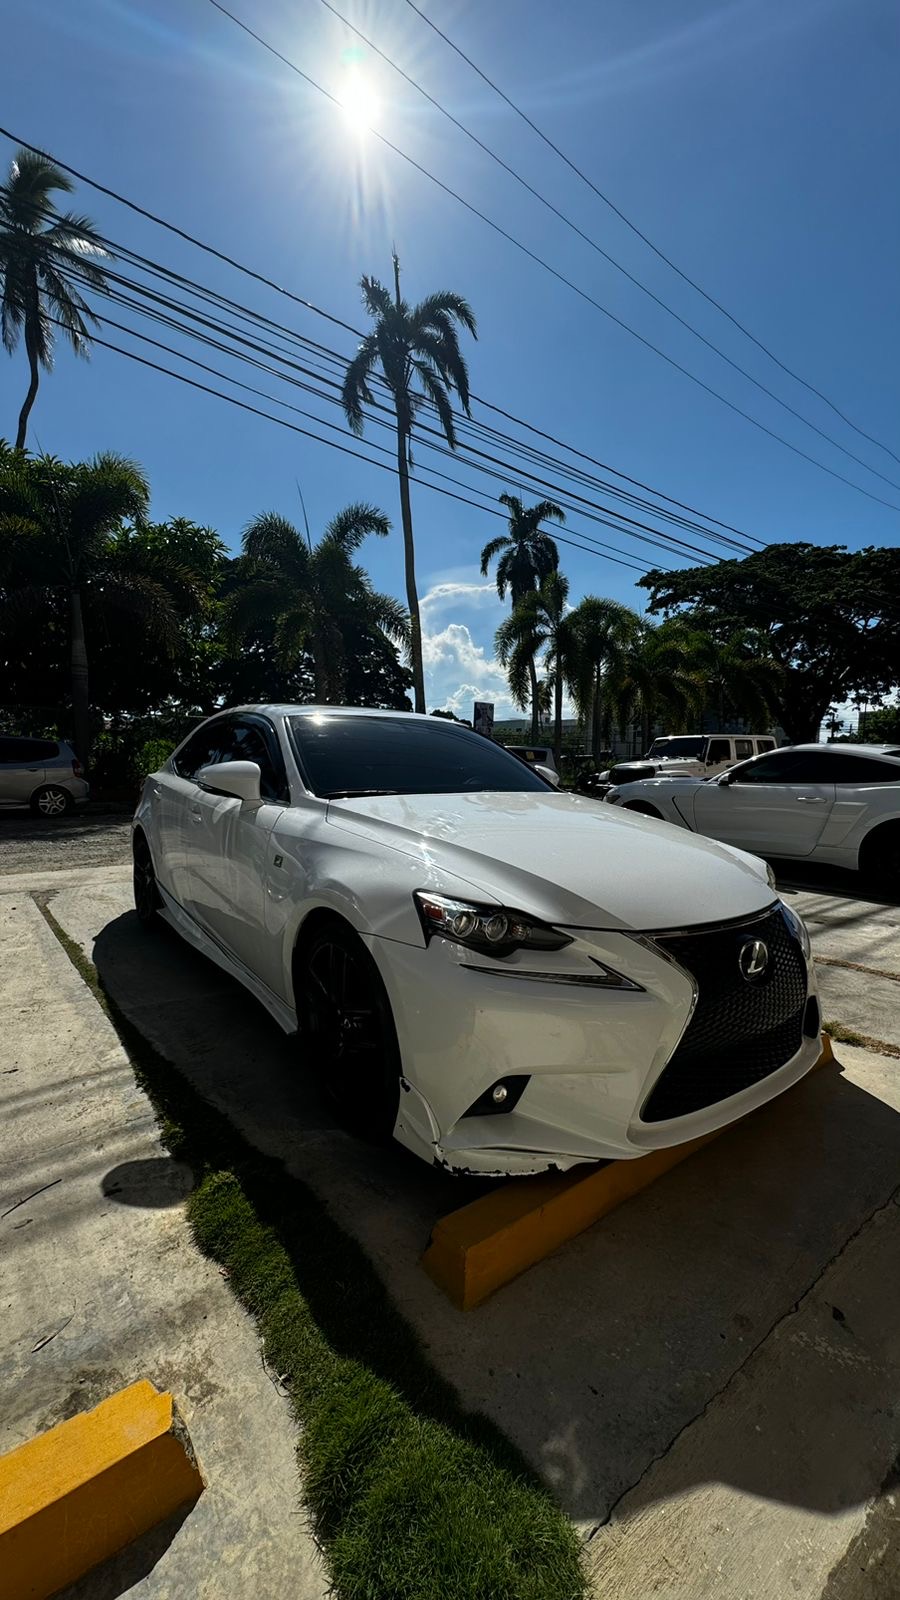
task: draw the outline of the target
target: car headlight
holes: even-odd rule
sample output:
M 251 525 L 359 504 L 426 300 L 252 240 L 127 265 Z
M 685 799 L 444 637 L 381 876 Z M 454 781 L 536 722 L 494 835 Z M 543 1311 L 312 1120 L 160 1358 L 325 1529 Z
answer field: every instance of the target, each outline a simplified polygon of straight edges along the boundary
M 482 952 L 501 957 L 523 948 L 546 951 L 562 949 L 573 942 L 570 937 L 521 913 L 501 907 L 485 906 L 425 891 L 415 891 L 414 898 L 426 940 L 438 936 Z
M 811 961 L 811 944 L 807 928 L 801 917 L 790 907 L 782 901 L 781 906 L 782 912 L 789 929 L 800 944 L 806 961 Z

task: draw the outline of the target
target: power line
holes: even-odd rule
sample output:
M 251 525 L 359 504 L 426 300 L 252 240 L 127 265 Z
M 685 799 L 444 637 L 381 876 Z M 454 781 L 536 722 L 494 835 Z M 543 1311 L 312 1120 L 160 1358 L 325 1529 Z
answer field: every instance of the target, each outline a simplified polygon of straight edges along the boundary
M 154 339 L 123 323 L 104 315 L 103 320 L 105 324 L 179 358 L 220 379 L 268 401 L 284 407 L 335 432 L 344 434 L 344 426 L 331 423 L 317 414 L 296 406 L 287 401 L 246 383 L 160 341 Z M 340 405 L 339 400 L 286 375 L 245 353 L 237 353 L 224 344 L 205 335 L 185 328 L 172 318 L 159 311 L 144 311 L 142 313 L 180 333 L 185 333 L 231 357 L 245 361 L 270 375 L 292 383 L 323 400 Z M 622 527 L 620 523 L 578 507 L 566 506 L 568 510 L 575 509 L 580 515 L 628 536 L 656 546 L 671 554 L 670 541 L 665 535 L 650 537 L 626 527 Z M 469 466 L 505 485 L 511 476 L 504 463 L 493 457 L 497 465 L 504 468 L 502 472 L 478 462 L 470 462 L 465 458 L 461 458 L 461 465 Z M 576 528 L 580 537 L 589 543 L 577 547 L 586 549 L 595 543 L 598 547 L 593 553 L 608 552 L 625 557 L 625 553 L 615 547 L 596 540 Z M 477 493 L 485 492 L 433 467 L 425 466 L 422 470 Z M 676 549 L 674 553 L 681 556 L 689 552 L 702 559 L 717 559 L 709 552 L 703 552 L 692 546 L 684 550 Z M 448 449 L 423 441 L 425 448 L 454 460 L 459 459 Z M 368 448 L 393 458 L 394 450 L 377 444 L 372 441 L 367 441 Z M 135 304 L 129 297 L 114 294 L 106 297 L 132 308 Z M 646 569 L 634 566 L 634 570 L 642 572 Z M 371 462 L 371 464 L 381 466 L 381 462 Z M 329 443 L 333 441 L 323 440 L 319 442 Z M 435 487 L 426 483 L 424 487 Z M 390 427 L 389 423 L 380 425 Z M 417 477 L 415 481 L 423 481 Z M 98 343 L 105 343 L 98 339 Z
M 94 293 L 146 316 L 162 321 L 178 332 L 200 340 L 236 359 L 243 360 L 342 409 L 339 395 L 326 393 L 255 359 L 260 353 L 283 362 L 292 369 L 310 375 L 308 369 L 272 347 L 246 337 L 164 295 L 108 269 L 107 276 L 117 284 L 146 295 L 153 310 L 120 289 L 100 291 L 94 285 Z M 650 543 L 667 550 L 675 546 L 676 553 L 718 559 L 715 553 L 673 534 L 669 534 L 570 490 L 560 490 L 558 485 L 519 465 L 514 467 L 494 454 L 469 444 L 465 447 L 477 460 L 473 461 L 452 451 L 442 443 L 436 444 L 421 436 L 423 431 L 420 424 L 419 435 L 424 447 L 493 477 L 505 485 L 511 476 L 529 478 L 538 491 L 553 494 L 563 502 L 564 507 L 643 543 Z M 205 333 L 176 321 L 168 314 L 173 312 L 193 318 L 209 331 Z M 210 336 L 210 331 L 246 347 L 239 351 Z M 433 438 L 444 439 L 440 430 L 426 427 L 423 432 Z M 72 275 L 87 287 L 91 287 L 76 271 Z M 334 380 L 322 379 L 336 391 L 339 387 Z M 393 428 L 392 424 L 376 417 L 377 424 Z M 574 507 L 566 500 L 565 495 L 581 503 Z M 376 403 L 376 408 L 382 412 L 388 409 Z M 111 326 L 124 327 L 107 318 Z M 748 552 L 749 546 L 740 546 L 741 551 Z
M 378 461 L 351 447 L 323 437 L 284 418 L 275 416 L 257 407 L 190 377 L 115 344 L 97 335 L 92 335 L 92 342 L 153 370 L 303 436 L 397 476 L 397 467 Z M 617 555 L 611 554 L 605 548 L 579 543 L 566 536 L 559 536 L 559 542 L 591 554 L 600 556 L 643 574 L 646 569 Z M 480 504 L 470 498 L 419 479 L 420 486 L 506 521 L 504 513 Z M 204 365 L 178 351 L 169 351 L 174 355 L 199 367 Z M 224 374 L 215 374 L 225 381 L 233 383 L 245 388 L 249 387 Z M 430 469 L 424 469 L 436 476 L 447 476 Z M 128 330 L 134 337 L 145 337 L 132 330 Z M 276 399 L 275 404 L 287 404 Z M 58 319 L 49 319 L 59 325 Z
M 900 483 L 881 472 L 799 411 L 724 351 L 650 288 L 468 127 L 411 75 L 333 5 L 330 0 L 320 0 L 321 4 L 484 153 L 627 280 L 741 376 L 830 445 L 893 488 L 900 490 Z
M 720 313 L 787 375 L 819 399 L 842 421 L 856 433 L 900 463 L 900 455 L 855 423 L 822 391 L 787 365 L 761 340 L 717 299 L 681 268 L 653 242 L 533 120 L 525 111 L 412 0 L 405 0 L 411 9 L 487 84 L 542 141 L 658 258 Z
M 285 328 L 258 312 L 254 311 L 203 285 L 199 285 L 179 274 L 102 235 L 96 234 L 98 242 L 117 257 L 121 256 L 127 259 L 131 265 L 137 264 L 141 270 L 166 281 L 173 281 L 198 297 L 229 309 L 230 313 L 245 321 L 256 322 L 275 330 L 279 336 L 294 340 L 303 346 L 310 343 L 317 352 L 324 355 L 343 369 L 346 364 L 345 358 L 323 346 Z M 481 423 L 471 423 L 467 421 L 459 424 L 468 431 L 482 431 L 485 435 L 500 439 L 507 447 L 528 455 L 540 465 L 549 462 L 551 467 L 562 471 L 564 476 L 570 476 L 592 488 L 599 482 L 602 487 L 630 503 L 707 537 L 715 538 L 741 551 L 748 551 L 750 547 L 665 510 L 619 489 L 617 485 L 605 484 L 584 473 L 580 468 L 571 469 L 564 463 L 555 462 L 544 453 L 534 451 L 533 447 L 524 445 Z M 275 348 L 271 344 L 261 345 L 258 339 L 250 340 L 217 322 L 202 316 L 193 308 L 157 292 L 118 273 L 111 266 L 106 266 L 103 271 L 107 279 L 126 289 L 135 290 L 154 303 L 176 311 L 229 338 L 258 351 L 263 349 L 267 355 L 273 355 L 296 371 L 319 378 L 337 391 L 341 387 L 334 379 L 327 377 L 322 378 L 308 367 L 287 357 L 282 350 Z M 701 550 L 689 542 L 664 533 L 641 522 L 601 505 L 600 510 L 608 511 L 621 521 L 612 522 L 589 511 L 581 513 L 606 526 L 611 526 L 631 537 L 642 539 L 641 534 L 632 532 L 632 528 L 639 528 L 656 536 L 651 542 L 660 544 L 664 549 L 669 542 L 681 547 L 677 553 L 688 552 L 701 557 L 708 556 L 715 559 L 713 552 Z M 130 309 L 135 309 L 144 315 L 151 315 L 145 306 L 126 295 L 112 293 L 111 298 Z M 526 471 L 525 476 L 531 477 L 541 489 L 562 497 L 562 493 L 572 491 L 560 491 L 557 485 Z M 300 387 L 334 404 L 341 405 L 336 395 L 325 395 L 305 384 L 299 383 Z M 80 261 L 74 260 L 72 271 L 76 278 L 95 293 L 103 293 L 79 275 Z M 425 446 L 451 458 L 466 460 L 448 449 L 429 443 L 426 439 Z M 477 456 L 497 463 L 498 458 L 467 444 L 467 448 Z M 518 465 L 511 467 L 504 461 L 504 479 L 511 474 L 515 476 L 522 474 L 522 468 Z M 440 430 L 425 426 L 424 432 L 440 439 L 444 437 Z M 195 329 L 186 329 L 181 325 L 172 323 L 180 332 L 197 337 Z M 213 340 L 215 347 L 234 356 L 234 351 Z M 581 501 L 583 505 L 593 506 L 595 501 L 588 501 L 582 496 L 575 493 L 575 498 Z M 477 470 L 485 470 L 476 462 L 466 462 Z M 389 409 L 376 403 L 375 408 L 383 412 Z M 389 426 L 376 416 L 375 421 L 381 426 Z M 420 423 L 417 432 L 421 436 L 424 426 Z M 620 525 L 622 521 L 631 525 L 625 528 Z M 284 378 L 284 374 L 276 371 L 275 375 Z M 271 368 L 264 369 L 271 372 Z
M 673 368 L 736 414 L 801 458 L 873 501 L 895 511 L 900 511 L 900 506 L 864 488 L 791 442 L 730 400 L 648 339 L 493 219 L 469 201 L 376 129 L 370 129 L 372 136 L 536 264 Z M 340 107 L 341 101 L 217 0 L 209 0 L 210 4 L 262 47 L 333 104 Z
M 22 148 L 45 157 L 75 179 L 123 206 L 291 301 L 360 338 L 364 337 L 362 331 L 265 275 L 241 262 L 62 160 L 0 126 L 0 135 Z M 472 392 L 471 399 L 496 414 L 578 457 L 628 482 L 724 529 L 761 544 L 765 542 L 666 494 L 571 445 L 522 418 Z M 290 335 L 320 350 L 326 349 L 298 334 Z

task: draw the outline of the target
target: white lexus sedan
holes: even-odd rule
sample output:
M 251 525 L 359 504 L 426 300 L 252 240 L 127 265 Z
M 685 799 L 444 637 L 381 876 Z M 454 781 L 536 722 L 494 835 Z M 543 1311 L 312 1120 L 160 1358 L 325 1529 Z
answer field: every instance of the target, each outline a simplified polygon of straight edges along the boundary
M 148 925 L 160 916 L 255 995 L 288 1033 L 299 1033 L 305 1058 L 342 1114 L 361 1133 L 393 1136 L 417 1154 L 457 1173 L 527 1174 L 603 1158 L 633 1157 L 723 1126 L 786 1089 L 814 1065 L 820 1052 L 820 1017 L 804 924 L 776 896 L 764 862 L 724 845 L 695 838 L 555 789 L 500 746 L 447 720 L 390 712 L 267 704 L 223 712 L 201 725 L 144 785 L 132 832 L 137 915 Z
M 607 802 L 770 857 L 802 858 L 870 873 L 885 887 L 900 892 L 900 747 L 888 745 L 833 745 L 811 744 L 783 748 L 739 764 L 714 779 L 688 778 L 647 779 L 612 787 L 605 797 Z

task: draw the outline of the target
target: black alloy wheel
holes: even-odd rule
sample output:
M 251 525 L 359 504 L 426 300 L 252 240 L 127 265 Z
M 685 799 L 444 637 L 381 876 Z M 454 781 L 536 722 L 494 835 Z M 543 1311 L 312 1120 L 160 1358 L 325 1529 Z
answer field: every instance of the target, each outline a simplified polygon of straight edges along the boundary
M 161 905 L 150 849 L 143 834 L 135 834 L 133 845 L 133 887 L 135 908 L 140 923 L 145 927 L 150 927 L 154 922 Z
M 393 1131 L 399 1102 L 400 1086 L 399 1051 L 388 997 L 373 959 L 352 930 L 337 917 L 320 923 L 298 952 L 296 974 L 297 1002 L 303 1040 L 322 1089 L 340 1121 L 358 1135 L 378 1141 L 388 1140 Z

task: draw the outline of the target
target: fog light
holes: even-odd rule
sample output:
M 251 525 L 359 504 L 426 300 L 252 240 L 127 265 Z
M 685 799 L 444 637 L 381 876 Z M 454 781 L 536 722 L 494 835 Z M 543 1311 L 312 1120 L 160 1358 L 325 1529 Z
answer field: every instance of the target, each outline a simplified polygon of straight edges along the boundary
M 492 1091 L 492 1099 L 494 1103 L 499 1105 L 506 1101 L 509 1092 L 504 1084 L 497 1084 Z

